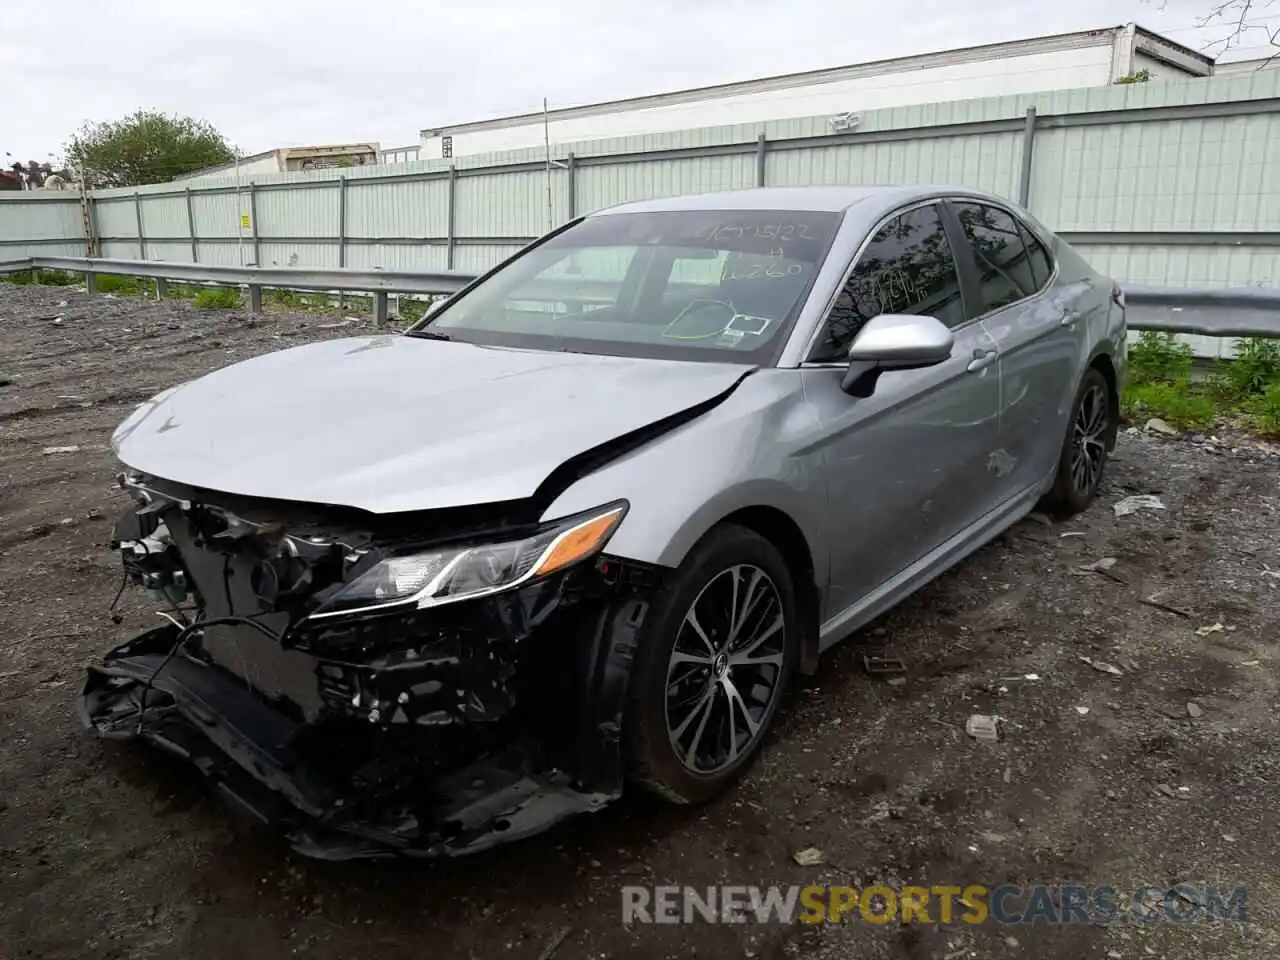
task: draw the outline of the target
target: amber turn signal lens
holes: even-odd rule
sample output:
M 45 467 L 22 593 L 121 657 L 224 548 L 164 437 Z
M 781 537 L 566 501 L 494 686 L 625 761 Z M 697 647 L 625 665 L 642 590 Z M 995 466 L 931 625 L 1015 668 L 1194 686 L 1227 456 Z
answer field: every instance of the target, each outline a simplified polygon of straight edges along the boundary
M 561 533 L 544 554 L 535 569 L 534 576 L 545 576 L 594 554 L 601 549 L 618 524 L 625 509 L 621 506 L 585 521 Z

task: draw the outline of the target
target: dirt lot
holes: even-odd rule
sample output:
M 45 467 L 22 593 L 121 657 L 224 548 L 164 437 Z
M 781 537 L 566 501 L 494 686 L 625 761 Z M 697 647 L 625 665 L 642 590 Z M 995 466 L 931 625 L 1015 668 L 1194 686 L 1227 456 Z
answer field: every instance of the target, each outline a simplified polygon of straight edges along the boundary
M 1280 495 L 1280 453 L 1245 440 L 1124 435 L 1099 504 L 1071 524 L 1025 522 L 836 652 L 801 689 L 758 767 L 735 793 L 702 810 L 672 810 L 637 796 L 525 844 L 457 863 L 316 864 L 289 854 L 269 838 L 238 828 L 191 773 L 135 745 L 105 745 L 82 734 L 71 708 L 85 663 L 156 617 L 138 598 L 126 594 L 120 626 L 106 615 L 120 578 L 106 547 L 111 519 L 123 508 L 106 439 L 135 401 L 210 368 L 311 337 L 357 335 L 368 328 L 317 329 L 326 318 L 281 314 L 265 319 L 51 289 L 0 286 L 0 893 L 0 958 L 35 957 L 585 957 L 1128 958 L 1277 957 L 1280 953 L 1277 691 L 1280 686 L 1280 575 Z M 1070 926 L 776 925 L 622 926 L 622 884 L 852 883 L 1105 883 L 1123 890 L 1187 881 L 1249 887 L 1248 924 Z M 882 647 L 910 665 L 905 684 L 867 675 L 861 661 L 867 646 Z M 965 735 L 965 719 L 974 712 L 1004 717 L 1004 740 L 988 744 Z M 1168 509 L 1117 517 L 1111 505 L 1127 494 L 1158 494 Z M 797 866 L 792 853 L 811 844 L 826 854 L 822 866 Z M 1077 569 L 1107 556 L 1117 562 L 1102 574 Z M 1142 603 L 1156 593 L 1181 614 Z M 1083 657 L 1116 666 L 1119 676 L 1093 667 Z

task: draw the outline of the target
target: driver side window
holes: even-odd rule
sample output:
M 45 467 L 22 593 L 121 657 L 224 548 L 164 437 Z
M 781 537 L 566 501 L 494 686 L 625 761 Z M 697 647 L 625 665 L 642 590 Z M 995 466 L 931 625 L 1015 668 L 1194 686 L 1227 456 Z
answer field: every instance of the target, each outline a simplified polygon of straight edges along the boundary
M 931 315 L 951 328 L 966 322 L 957 271 L 950 245 L 935 203 L 906 211 L 883 226 L 864 249 L 846 285 L 837 298 L 809 358 L 810 362 L 841 362 L 846 358 L 851 344 L 867 321 L 881 313 Z

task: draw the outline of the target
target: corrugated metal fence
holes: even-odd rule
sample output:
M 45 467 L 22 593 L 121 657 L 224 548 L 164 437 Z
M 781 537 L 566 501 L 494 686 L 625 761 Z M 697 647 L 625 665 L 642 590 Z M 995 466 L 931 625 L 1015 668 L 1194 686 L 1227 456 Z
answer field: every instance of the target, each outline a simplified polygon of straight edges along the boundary
M 825 117 L 572 144 L 554 148 L 550 170 L 539 150 L 356 169 L 256 176 L 252 181 L 221 180 L 99 191 L 91 199 L 92 218 L 101 256 L 225 264 L 479 271 L 557 223 L 581 213 L 633 199 L 739 187 L 842 183 L 947 183 L 988 189 L 1025 203 L 1038 217 L 1078 247 L 1097 267 L 1131 283 L 1213 286 L 1271 285 L 1280 275 L 1280 70 L 1200 80 L 1139 84 L 868 111 L 855 131 L 832 133 Z M 74 194 L 0 194 L 0 258 L 85 254 L 79 202 Z

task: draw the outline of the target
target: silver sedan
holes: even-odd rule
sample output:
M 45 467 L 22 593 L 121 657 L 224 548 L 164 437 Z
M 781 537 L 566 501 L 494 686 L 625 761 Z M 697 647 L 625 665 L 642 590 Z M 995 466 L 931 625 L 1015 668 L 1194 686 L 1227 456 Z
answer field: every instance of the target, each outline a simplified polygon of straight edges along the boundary
M 163 393 L 134 412 L 112 438 L 136 502 L 115 536 L 133 579 L 192 612 L 111 652 L 87 683 L 81 713 L 101 736 L 142 736 L 221 771 L 240 805 L 265 809 L 256 792 L 290 802 L 289 834 L 298 849 L 335 857 L 384 848 L 427 854 L 465 852 L 528 833 L 617 796 L 628 778 L 676 802 L 700 802 L 727 788 L 756 755 L 795 671 L 813 672 L 822 651 L 924 585 L 1038 506 L 1069 515 L 1093 501 L 1115 438 L 1126 357 L 1123 292 L 1027 212 L 996 196 L 954 187 L 833 187 L 753 190 L 632 203 L 571 221 L 487 273 L 402 334 L 314 343 L 245 361 Z

